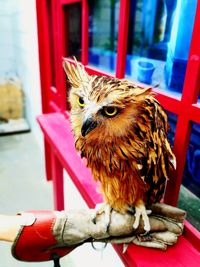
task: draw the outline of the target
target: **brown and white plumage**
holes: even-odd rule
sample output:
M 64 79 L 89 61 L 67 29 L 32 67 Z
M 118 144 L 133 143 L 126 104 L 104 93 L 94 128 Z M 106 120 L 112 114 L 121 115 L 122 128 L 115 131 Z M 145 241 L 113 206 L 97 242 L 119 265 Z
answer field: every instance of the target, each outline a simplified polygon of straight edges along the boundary
M 126 80 L 122 80 L 115 78 L 92 76 L 88 75 L 81 64 L 73 65 L 64 61 L 64 66 L 71 88 L 69 99 L 71 106 L 71 121 L 76 143 L 75 141 L 76 148 L 87 161 L 87 166 L 91 169 L 94 179 L 100 182 L 103 195 L 106 203 L 114 209 L 120 212 L 125 212 L 131 207 L 136 207 L 136 221 L 134 227 L 138 227 L 140 216 L 142 216 L 145 223 L 145 230 L 149 230 L 150 225 L 148 224 L 144 206 L 161 200 L 165 189 L 166 182 L 169 178 L 171 170 L 175 168 L 175 157 L 170 146 L 167 136 L 168 128 L 167 115 L 159 103 L 155 98 L 150 88 L 141 88 Z

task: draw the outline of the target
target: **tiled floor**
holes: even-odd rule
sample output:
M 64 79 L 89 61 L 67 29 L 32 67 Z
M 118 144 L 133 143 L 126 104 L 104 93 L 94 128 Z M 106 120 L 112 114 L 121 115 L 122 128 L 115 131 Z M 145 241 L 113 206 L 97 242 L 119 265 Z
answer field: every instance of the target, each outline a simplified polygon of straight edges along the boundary
M 45 178 L 43 156 L 43 152 L 34 139 L 33 134 L 29 133 L 25 134 L 0 137 L 0 213 L 5 214 L 16 214 L 18 211 L 34 209 L 53 209 L 52 188 L 51 183 L 46 181 Z M 61 264 L 62 267 L 77 267 L 81 266 L 94 267 L 101 267 L 105 266 L 114 267 L 122 267 L 123 265 L 111 247 L 109 246 L 102 252 L 98 252 L 93 250 L 90 244 L 79 247 L 67 256 L 62 259 Z M 0 242 L 0 267 L 40 267 L 53 266 L 53 262 L 39 263 L 26 263 L 17 261 L 11 256 L 10 249 L 10 244 L 5 242 Z M 65 198 L 66 207 L 72 209 L 86 207 L 67 175 L 65 174 L 65 190 L 66 200 Z

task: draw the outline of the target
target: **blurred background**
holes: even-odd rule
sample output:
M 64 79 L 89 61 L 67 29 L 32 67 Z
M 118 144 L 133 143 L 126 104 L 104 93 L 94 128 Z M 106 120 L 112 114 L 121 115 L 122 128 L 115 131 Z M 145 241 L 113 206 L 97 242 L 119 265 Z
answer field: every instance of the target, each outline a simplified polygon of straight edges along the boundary
M 36 123 L 35 116 L 41 113 L 41 102 L 39 70 L 37 35 L 36 12 L 35 1 L 11 0 L 6 1 L 0 0 L 0 118 L 1 122 L 0 129 L 0 133 L 27 131 L 31 129 L 39 141 L 38 127 Z M 8 119 L 8 123 L 3 124 L 3 121 L 7 122 Z

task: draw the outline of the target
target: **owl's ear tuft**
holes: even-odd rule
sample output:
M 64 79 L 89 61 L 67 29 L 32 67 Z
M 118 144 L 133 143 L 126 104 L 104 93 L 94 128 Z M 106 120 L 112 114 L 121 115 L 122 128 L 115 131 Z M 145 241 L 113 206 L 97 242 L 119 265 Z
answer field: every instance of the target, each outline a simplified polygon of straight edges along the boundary
M 89 81 L 89 77 L 90 77 L 86 71 L 85 70 L 84 66 L 80 63 L 77 62 L 76 58 L 74 58 L 75 62 L 75 66 L 74 64 L 69 62 L 65 59 L 63 61 L 63 67 L 67 76 L 67 78 L 72 87 L 76 88 L 80 87 L 80 85 L 84 83 Z

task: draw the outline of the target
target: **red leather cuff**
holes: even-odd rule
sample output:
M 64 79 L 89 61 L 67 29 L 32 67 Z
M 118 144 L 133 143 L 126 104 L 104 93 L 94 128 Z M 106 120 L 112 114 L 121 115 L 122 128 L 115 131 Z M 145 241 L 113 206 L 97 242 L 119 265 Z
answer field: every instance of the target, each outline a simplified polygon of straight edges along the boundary
M 53 227 L 55 223 L 56 219 L 56 214 L 52 211 L 30 211 L 25 213 L 31 213 L 35 216 L 35 220 L 32 225 L 23 226 L 19 232 L 12 247 L 12 255 L 17 259 L 23 261 L 46 261 L 51 260 L 62 257 L 72 251 L 76 247 L 57 247 L 57 241 L 53 234 Z

